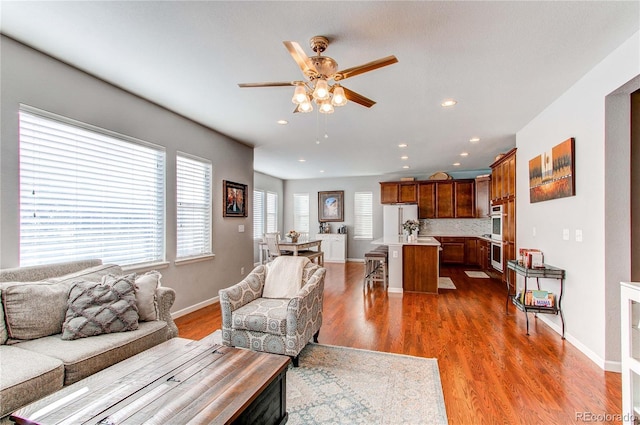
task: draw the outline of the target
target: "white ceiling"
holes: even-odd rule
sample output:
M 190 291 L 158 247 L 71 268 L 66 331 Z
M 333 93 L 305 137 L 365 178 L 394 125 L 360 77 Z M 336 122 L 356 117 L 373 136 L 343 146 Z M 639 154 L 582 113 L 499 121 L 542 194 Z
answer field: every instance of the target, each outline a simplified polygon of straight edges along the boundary
M 255 170 L 285 179 L 373 175 L 427 176 L 436 172 L 487 169 L 497 154 L 514 147 L 516 133 L 611 51 L 640 29 L 639 1 L 503 2 L 383 2 L 157 1 L 25 2 L 1 1 L 1 32 L 195 121 L 255 147 Z M 293 114 L 292 87 L 239 89 L 236 83 L 299 80 L 303 76 L 281 41 L 298 41 L 309 57 L 313 54 L 307 41 L 314 35 L 326 35 L 331 41 L 325 54 L 337 60 L 340 70 L 394 54 L 399 63 L 345 80 L 343 85 L 379 103 L 368 110 L 352 102 L 329 116 L 316 114 Z M 444 109 L 439 104 L 448 97 L 459 101 L 454 108 Z M 290 121 L 286 126 L 275 124 L 280 118 Z M 401 141 L 409 145 L 404 150 L 397 147 Z M 481 138 L 479 143 L 468 142 L 474 136 Z

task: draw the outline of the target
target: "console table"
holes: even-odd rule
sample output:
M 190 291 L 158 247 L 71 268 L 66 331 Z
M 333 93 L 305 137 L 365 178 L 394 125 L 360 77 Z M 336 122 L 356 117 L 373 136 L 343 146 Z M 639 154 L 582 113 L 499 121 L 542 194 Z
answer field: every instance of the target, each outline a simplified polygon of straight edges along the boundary
M 64 388 L 13 413 L 10 418 L 19 425 L 77 424 L 81 423 L 102 424 L 210 424 L 244 424 L 281 425 L 287 422 L 286 401 L 286 370 L 290 361 L 288 357 L 217 345 L 211 336 L 199 341 L 174 338 Z
M 509 273 L 507 273 L 507 299 L 505 309 L 508 315 L 508 308 L 509 300 L 521 311 L 525 312 L 527 335 L 529 335 L 529 322 L 527 313 L 530 312 L 535 314 L 539 313 L 559 315 L 562 323 L 562 339 L 565 339 L 565 324 L 561 306 L 562 297 L 564 288 L 565 270 L 545 264 L 540 268 L 528 268 L 520 264 L 514 260 L 509 260 L 507 263 L 507 268 L 524 277 L 524 285 L 523 294 L 527 293 L 528 278 L 536 278 L 537 290 L 540 290 L 539 278 L 556 279 L 560 280 L 560 291 L 553 306 L 547 307 L 541 306 L 527 305 L 519 299 L 517 292 L 517 285 L 514 285 L 514 293 L 510 293 L 510 288 Z

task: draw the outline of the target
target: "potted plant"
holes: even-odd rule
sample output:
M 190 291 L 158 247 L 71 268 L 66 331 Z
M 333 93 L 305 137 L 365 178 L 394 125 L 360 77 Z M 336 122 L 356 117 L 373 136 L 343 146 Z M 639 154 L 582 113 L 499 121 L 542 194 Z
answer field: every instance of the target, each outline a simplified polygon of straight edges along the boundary
M 412 241 L 418 237 L 414 236 L 413 233 L 418 231 L 419 227 L 420 224 L 418 220 L 413 220 L 409 219 L 404 222 L 403 225 L 404 230 L 407 231 L 409 240 Z

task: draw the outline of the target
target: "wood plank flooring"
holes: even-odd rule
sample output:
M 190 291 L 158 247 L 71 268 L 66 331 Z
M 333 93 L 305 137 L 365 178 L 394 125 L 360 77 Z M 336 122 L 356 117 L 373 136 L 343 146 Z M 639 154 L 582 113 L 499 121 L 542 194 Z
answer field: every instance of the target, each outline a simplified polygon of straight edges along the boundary
M 325 284 L 324 321 L 319 338 L 320 343 L 434 358 L 438 361 L 449 424 L 560 424 L 583 423 L 586 414 L 611 416 L 597 423 L 618 424 L 621 410 L 621 374 L 603 371 L 582 353 L 545 324 L 530 316 L 530 337 L 525 336 L 525 316 L 510 304 L 509 315 L 504 315 L 506 290 L 498 280 L 470 278 L 463 272 L 469 268 L 442 267 L 441 276 L 451 276 L 457 290 L 441 290 L 439 295 L 409 293 L 388 295 L 379 287 L 364 293 L 362 286 L 363 263 L 334 264 L 326 262 L 327 272 Z M 175 320 L 181 337 L 199 339 L 222 327 L 220 309 L 217 303 Z

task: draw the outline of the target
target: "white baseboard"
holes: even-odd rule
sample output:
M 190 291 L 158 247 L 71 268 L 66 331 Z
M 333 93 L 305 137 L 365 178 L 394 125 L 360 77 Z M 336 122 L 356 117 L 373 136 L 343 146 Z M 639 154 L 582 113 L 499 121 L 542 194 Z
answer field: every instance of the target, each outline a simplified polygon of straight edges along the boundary
M 362 258 L 347 258 L 347 262 L 353 262 L 364 263 L 364 259 Z
M 175 319 L 203 308 L 213 304 L 219 302 L 219 297 L 217 296 L 206 300 L 186 308 L 171 313 L 172 318 Z
M 388 286 L 387 291 L 390 293 L 398 293 L 402 294 L 403 292 L 403 288 L 389 287 Z
M 570 343 L 585 355 L 603 370 L 613 372 L 621 372 L 621 362 L 607 361 L 598 355 L 574 337 L 565 331 L 565 340 Z M 562 329 L 560 325 L 547 319 L 544 315 L 538 315 L 537 319 L 543 322 L 555 331 L 561 336 L 562 334 Z

